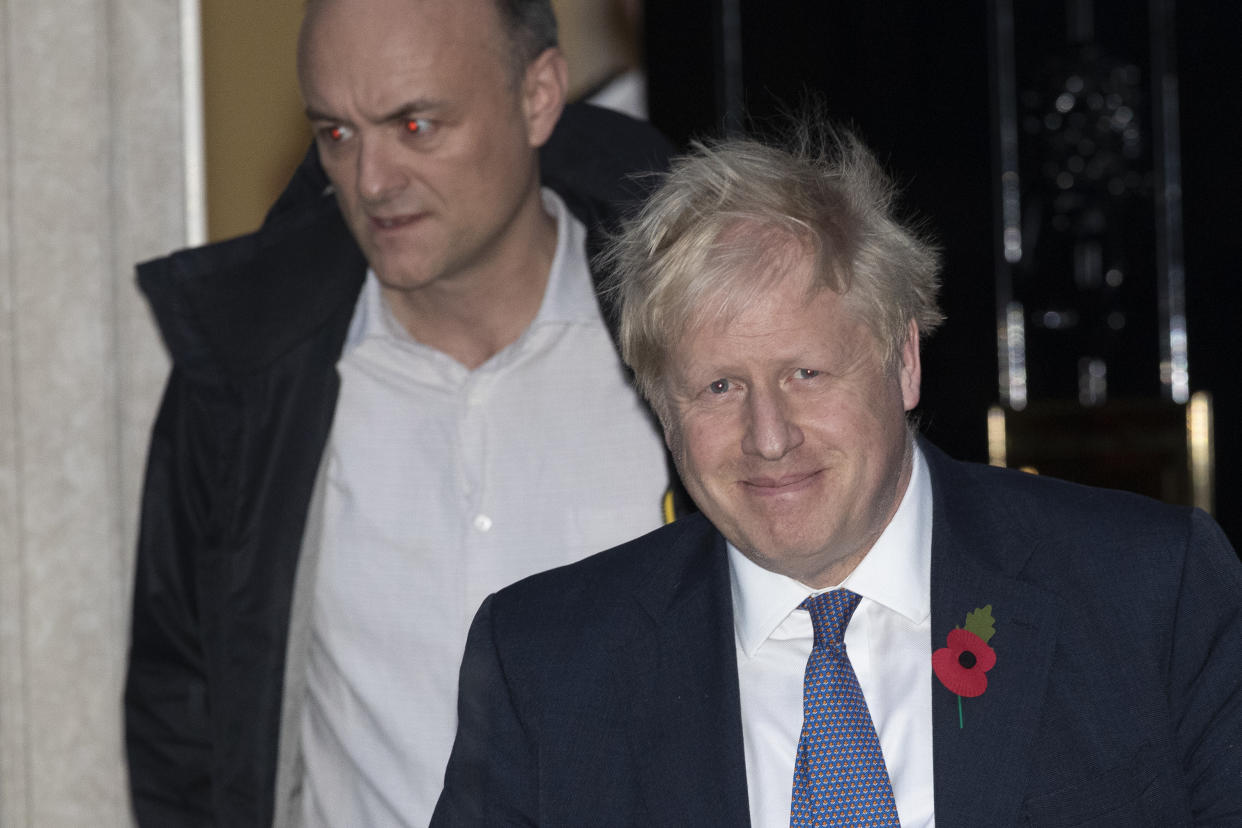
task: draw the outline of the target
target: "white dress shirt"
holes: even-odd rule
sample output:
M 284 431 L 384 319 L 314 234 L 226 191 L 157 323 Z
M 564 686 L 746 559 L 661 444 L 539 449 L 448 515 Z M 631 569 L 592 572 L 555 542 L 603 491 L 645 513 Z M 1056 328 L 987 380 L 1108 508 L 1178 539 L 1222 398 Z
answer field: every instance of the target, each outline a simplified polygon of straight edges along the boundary
M 931 690 L 930 583 L 932 508 L 931 484 L 925 461 L 916 445 L 911 480 L 894 517 L 863 560 L 841 585 L 862 596 L 844 635 L 846 649 L 876 728 L 904 828 L 934 826 Z M 751 821 L 756 828 L 785 828 L 789 825 L 794 768 L 803 717 L 803 684 L 806 665 L 813 647 L 813 631 L 809 612 L 797 608 L 807 596 L 820 591 L 758 566 L 729 544 L 743 731 Z
M 426 826 L 440 791 L 455 731 L 458 673 L 469 623 L 482 599 L 503 586 L 539 570 L 571 562 L 655 528 L 662 522 L 661 498 L 669 480 L 661 437 L 626 377 L 601 317 L 587 268 L 584 228 L 551 191 L 544 191 L 545 209 L 557 219 L 558 243 L 542 305 L 523 336 L 473 371 L 411 338 L 392 317 L 373 274 L 368 274 L 339 366 L 342 385 L 325 459 L 323 540 L 313 598 L 306 709 L 301 728 L 305 771 L 302 801 L 307 826 Z

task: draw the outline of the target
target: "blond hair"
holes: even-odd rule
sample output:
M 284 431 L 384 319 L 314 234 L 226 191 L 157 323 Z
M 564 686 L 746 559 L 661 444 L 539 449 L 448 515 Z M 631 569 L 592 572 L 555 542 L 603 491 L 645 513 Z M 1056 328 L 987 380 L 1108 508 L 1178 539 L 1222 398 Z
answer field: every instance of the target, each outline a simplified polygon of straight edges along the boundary
M 885 368 L 896 370 L 912 320 L 922 335 L 930 334 L 943 319 L 937 304 L 940 262 L 938 251 L 916 228 L 894 216 L 895 188 L 870 151 L 850 132 L 805 119 L 777 145 L 746 138 L 694 144 L 690 153 L 676 160 L 655 193 L 611 241 L 600 258 L 610 275 L 610 288 L 620 308 L 619 338 L 623 360 L 633 369 L 639 389 L 660 411 L 663 407 L 662 380 L 669 353 L 684 332 L 705 321 L 730 318 L 786 271 L 791 257 L 813 256 L 813 290 L 828 289 L 841 294 L 878 339 Z

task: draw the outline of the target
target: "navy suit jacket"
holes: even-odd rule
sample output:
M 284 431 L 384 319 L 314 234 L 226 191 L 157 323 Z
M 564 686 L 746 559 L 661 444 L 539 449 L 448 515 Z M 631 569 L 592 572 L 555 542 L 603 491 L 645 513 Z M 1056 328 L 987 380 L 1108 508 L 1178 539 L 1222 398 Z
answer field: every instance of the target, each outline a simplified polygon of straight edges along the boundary
M 962 725 L 956 696 L 931 677 L 936 818 L 940 826 L 1242 826 L 1242 565 L 1215 523 L 1203 513 L 1126 494 L 953 461 L 924 442 L 933 487 L 932 632 L 927 658 L 974 608 L 992 604 L 996 631 L 990 642 L 998 657 L 983 695 L 965 701 Z M 461 673 L 458 733 L 433 825 L 652 826 L 742 826 L 749 822 L 729 573 L 723 537 L 698 514 L 582 562 L 535 576 L 493 595 L 482 605 L 471 631 Z

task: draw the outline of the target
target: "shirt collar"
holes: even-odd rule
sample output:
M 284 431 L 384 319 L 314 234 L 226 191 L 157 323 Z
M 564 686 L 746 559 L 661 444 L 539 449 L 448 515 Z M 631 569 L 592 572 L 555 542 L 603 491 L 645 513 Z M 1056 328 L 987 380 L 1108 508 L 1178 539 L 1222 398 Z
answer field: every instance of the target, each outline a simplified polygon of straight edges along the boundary
M 586 253 L 586 231 L 584 226 L 569 210 L 561 198 L 552 189 L 544 188 L 541 192 L 544 210 L 557 221 L 557 244 L 543 301 L 531 327 L 547 324 L 570 324 L 591 321 L 599 317 L 598 304 L 590 275 Z
M 916 623 L 923 621 L 930 613 L 930 572 L 932 504 L 930 476 L 921 451 L 915 442 L 911 478 L 897 511 L 870 551 L 840 585 Z M 785 619 L 808 595 L 829 590 L 815 590 L 787 576 L 764 569 L 728 543 L 736 638 L 743 652 L 750 658 Z
M 544 209 L 557 222 L 557 244 L 543 300 L 531 327 L 547 324 L 569 324 L 591 321 L 599 315 L 585 250 L 586 228 L 569 210 L 560 197 L 549 188 L 542 188 L 541 196 Z M 409 343 L 414 341 L 398 322 L 383 299 L 381 288 L 374 270 L 368 267 L 363 287 L 352 318 L 344 349 L 347 353 L 368 338 L 383 338 Z

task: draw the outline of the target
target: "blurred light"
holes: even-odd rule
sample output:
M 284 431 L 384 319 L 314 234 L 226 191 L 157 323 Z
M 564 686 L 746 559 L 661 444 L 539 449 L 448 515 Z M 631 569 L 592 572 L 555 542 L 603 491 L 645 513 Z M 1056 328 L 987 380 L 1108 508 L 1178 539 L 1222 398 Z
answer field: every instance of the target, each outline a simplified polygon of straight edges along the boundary
M 1003 341 L 1005 352 L 1005 373 L 1002 379 L 1001 387 L 1006 393 L 1008 405 L 1015 411 L 1023 410 L 1027 403 L 1027 374 L 1025 362 L 1025 339 L 1024 310 L 1021 303 L 1011 302 L 1007 307 Z
M 1049 330 L 1062 330 L 1074 328 L 1079 324 L 1080 317 L 1077 310 L 1070 308 L 1048 310 L 1038 315 L 1033 314 L 1031 320 L 1034 325 Z
M 1187 410 L 1187 439 L 1188 443 L 1193 505 L 1211 513 L 1213 509 L 1214 485 L 1213 430 L 1212 402 L 1210 394 L 1200 391 L 1191 396 Z M 989 436 L 991 424 L 989 414 Z
M 1007 456 L 1005 414 L 1004 409 L 999 406 L 991 406 L 988 411 L 987 418 L 987 433 L 989 464 L 993 466 L 1003 467 L 1007 465 Z
M 1170 343 L 1170 368 L 1169 375 L 1170 395 L 1174 402 L 1181 403 L 1187 402 L 1190 396 L 1189 391 L 1189 382 L 1186 325 L 1185 317 L 1181 315 L 1174 315 L 1170 319 L 1169 339 Z
M 1016 263 L 1020 261 L 1022 256 L 1021 237 L 1021 233 L 1019 229 L 1015 228 L 1006 228 L 1004 235 L 1004 244 L 1005 258 L 1008 263 Z
M 1107 367 L 1105 361 L 1098 358 L 1084 357 L 1079 360 L 1079 402 L 1085 406 L 1097 406 L 1106 402 L 1107 394 Z
M 1017 171 L 1009 170 L 1002 175 L 1002 212 L 1004 227 L 1002 236 L 1005 260 L 1012 265 L 1022 259 L 1021 210 L 1020 180 Z

